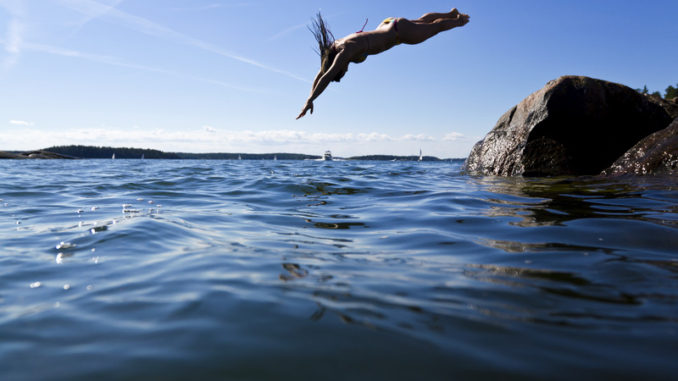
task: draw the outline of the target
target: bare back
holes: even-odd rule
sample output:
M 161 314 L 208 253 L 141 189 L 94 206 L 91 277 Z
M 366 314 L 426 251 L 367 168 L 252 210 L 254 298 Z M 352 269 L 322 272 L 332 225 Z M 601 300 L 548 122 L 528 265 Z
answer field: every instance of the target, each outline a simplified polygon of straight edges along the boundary
M 371 55 L 378 54 L 389 49 L 398 44 L 398 36 L 395 27 L 396 19 L 395 21 L 387 24 L 382 23 L 374 31 L 357 32 L 335 41 L 335 47 L 339 50 L 347 50 L 348 55 Z

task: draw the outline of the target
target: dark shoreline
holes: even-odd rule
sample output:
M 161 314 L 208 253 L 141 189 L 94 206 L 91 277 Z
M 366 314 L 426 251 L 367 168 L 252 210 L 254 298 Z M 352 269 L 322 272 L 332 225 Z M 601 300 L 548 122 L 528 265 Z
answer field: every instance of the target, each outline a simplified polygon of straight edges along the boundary
M 22 152 L 18 151 L 0 151 L 0 159 L 111 159 L 114 154 L 116 159 L 155 159 L 178 160 L 286 160 L 314 160 L 321 159 L 322 155 L 311 155 L 291 153 L 266 153 L 262 154 L 242 153 L 197 153 L 165 152 L 157 150 L 132 148 L 83 146 L 59 146 L 39 150 Z M 347 160 L 390 161 L 419 161 L 419 156 L 413 155 L 409 156 L 387 155 L 364 155 L 338 159 Z M 463 158 L 442 159 L 432 156 L 423 156 L 421 161 L 438 161 L 463 160 Z

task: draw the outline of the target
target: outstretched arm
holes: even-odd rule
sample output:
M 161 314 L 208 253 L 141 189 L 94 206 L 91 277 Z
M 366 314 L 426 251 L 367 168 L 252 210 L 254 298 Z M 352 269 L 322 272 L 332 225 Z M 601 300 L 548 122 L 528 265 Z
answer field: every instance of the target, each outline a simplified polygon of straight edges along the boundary
M 312 88 L 311 90 L 311 94 L 312 94 L 316 87 L 318 82 L 320 79 L 323 73 L 321 69 L 316 76 L 313 82 Z
M 303 117 L 307 111 L 313 112 L 313 102 L 327 87 L 331 81 L 333 79 L 342 71 L 347 70 L 349 62 L 345 50 L 341 50 L 336 56 L 329 70 L 323 74 L 322 71 L 317 75 L 310 95 L 302 111 L 296 119 Z

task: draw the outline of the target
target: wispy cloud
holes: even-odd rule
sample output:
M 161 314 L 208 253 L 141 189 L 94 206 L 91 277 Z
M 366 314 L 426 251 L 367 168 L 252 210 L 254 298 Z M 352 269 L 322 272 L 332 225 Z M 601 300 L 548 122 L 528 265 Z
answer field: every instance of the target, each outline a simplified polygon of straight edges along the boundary
M 5 41 L 4 45 L 6 54 L 2 62 L 3 69 L 7 70 L 14 66 L 18 62 L 22 48 L 25 28 L 22 18 L 23 12 L 22 7 L 22 3 L 19 1 L 6 0 L 8 1 L 0 1 L 0 7 L 4 9 L 9 13 L 10 17 L 5 34 Z
M 235 8 L 252 6 L 254 4 L 251 2 L 239 2 L 225 3 L 213 3 L 199 6 L 189 7 L 174 7 L 169 9 L 176 11 L 205 11 L 217 9 L 228 8 Z
M 32 126 L 35 124 L 32 122 L 21 120 L 11 120 L 10 119 L 9 124 L 19 126 L 25 126 L 27 127 Z
M 434 141 L 435 139 L 433 136 L 421 134 L 413 135 L 415 134 L 407 134 L 402 137 L 401 140 L 417 141 L 418 142 Z
M 74 34 L 83 27 L 90 22 L 104 15 L 121 4 L 125 0 L 110 0 L 110 4 L 101 4 L 101 7 L 97 7 L 97 9 L 93 9 L 92 12 L 86 13 L 84 18 L 79 23 L 75 25 L 75 28 L 72 33 Z
M 312 132 L 297 130 L 275 130 L 257 131 L 245 130 L 241 131 L 221 129 L 210 125 L 204 125 L 180 130 L 105 127 L 66 129 L 61 128 L 49 129 L 32 128 L 23 130 L 21 134 L 7 134 L 2 143 L 6 149 L 26 150 L 44 148 L 55 145 L 67 145 L 72 144 L 118 146 L 161 149 L 165 151 L 198 152 L 282 152 L 319 153 L 329 149 L 340 156 L 382 153 L 413 155 L 417 153 L 419 148 L 423 148 L 425 154 L 443 157 L 464 157 L 470 150 L 470 144 L 463 142 L 446 142 L 439 138 L 422 141 L 420 137 L 413 135 L 394 136 L 378 132 L 352 133 L 334 133 Z
M 269 40 L 276 40 L 290 33 L 300 29 L 305 28 L 309 25 L 305 23 L 304 24 L 300 24 L 289 27 L 272 36 Z
M 32 51 L 79 59 L 109 65 L 162 74 L 178 78 L 192 80 L 241 91 L 255 93 L 264 93 L 262 89 L 251 88 L 234 85 L 223 81 L 191 75 L 184 74 L 171 70 L 125 62 L 118 58 L 111 56 L 91 54 L 83 52 L 67 49 L 42 44 L 30 43 L 23 43 L 23 50 Z M 7 45 L 4 41 L 0 40 L 0 45 Z
M 199 128 L 189 129 L 179 131 L 173 130 L 136 128 L 132 129 L 106 128 L 94 128 L 63 130 L 55 131 L 36 130 L 35 133 L 41 136 L 39 140 L 56 140 L 64 144 L 124 144 L 140 146 L 145 146 L 172 143 L 179 143 L 215 146 L 235 146 L 243 144 L 254 144 L 266 146 L 272 146 L 288 144 L 303 145 L 321 145 L 339 143 L 359 144 L 393 142 L 416 142 L 421 140 L 411 135 L 395 136 L 376 132 L 354 133 L 326 133 L 295 130 L 266 130 L 262 131 L 242 130 L 222 130 L 209 125 L 205 125 Z
M 145 18 L 130 14 L 109 6 L 104 5 L 92 0 L 56 0 L 61 4 L 65 6 L 89 17 L 98 17 L 103 14 L 104 16 L 115 20 L 123 26 L 141 33 L 160 38 L 172 41 L 176 43 L 189 46 L 250 65 L 268 71 L 283 75 L 304 82 L 309 82 L 308 80 L 297 75 L 254 60 L 227 50 L 210 43 L 191 37 L 159 24 L 153 22 Z
M 443 138 L 444 141 L 457 141 L 463 139 L 467 138 L 466 137 L 464 134 L 456 132 L 453 132 L 446 134 Z

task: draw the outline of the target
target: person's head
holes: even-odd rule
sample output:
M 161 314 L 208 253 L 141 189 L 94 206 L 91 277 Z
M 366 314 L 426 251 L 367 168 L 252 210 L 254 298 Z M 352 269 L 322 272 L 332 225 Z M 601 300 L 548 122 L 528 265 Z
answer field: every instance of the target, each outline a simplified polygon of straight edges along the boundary
M 337 54 L 337 51 L 334 47 L 335 38 L 327 25 L 320 12 L 319 12 L 314 20 L 312 26 L 308 28 L 313 34 L 318 44 L 318 53 L 321 59 L 321 71 L 324 73 L 329 70 Z M 343 71 L 331 80 L 339 82 L 345 73 L 345 71 Z

